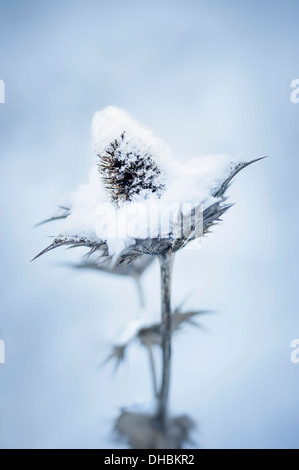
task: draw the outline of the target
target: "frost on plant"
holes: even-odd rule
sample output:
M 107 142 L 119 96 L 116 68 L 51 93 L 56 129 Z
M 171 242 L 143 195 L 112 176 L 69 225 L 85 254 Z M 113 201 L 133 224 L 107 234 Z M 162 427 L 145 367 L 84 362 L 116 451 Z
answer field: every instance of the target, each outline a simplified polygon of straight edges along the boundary
M 112 201 L 118 205 L 122 202 L 127 201 L 131 201 L 140 197 L 144 199 L 150 194 L 156 194 L 159 198 L 165 188 L 160 170 L 151 154 L 142 151 L 128 140 L 124 131 L 119 138 L 110 143 L 108 147 L 103 153 L 98 155 L 100 161 L 99 165 L 99 171 L 103 178 L 105 188 Z
M 184 323 L 192 320 L 196 312 L 171 311 L 171 282 L 173 261 L 175 253 L 208 233 L 211 228 L 229 208 L 225 194 L 233 178 L 243 169 L 258 159 L 247 162 L 234 159 L 227 155 L 217 155 L 191 159 L 183 163 L 173 158 L 167 145 L 128 115 L 124 110 L 110 106 L 94 115 L 92 129 L 95 160 L 87 183 L 82 185 L 73 193 L 67 205 L 60 208 L 60 212 L 46 221 L 62 219 L 62 227 L 51 244 L 36 257 L 61 246 L 88 247 L 87 256 L 79 267 L 121 275 L 130 275 L 139 281 L 140 276 L 150 264 L 148 260 L 156 256 L 160 262 L 161 284 L 161 322 L 136 332 L 135 338 L 148 348 L 151 368 L 156 371 L 151 349 L 154 344 L 162 350 L 162 372 L 159 382 L 154 371 L 153 382 L 156 400 L 155 411 L 144 414 L 124 411 L 115 425 L 118 431 L 127 437 L 132 446 L 158 446 L 162 441 L 165 446 L 181 446 L 188 436 L 190 426 L 184 418 L 170 416 L 168 405 L 172 343 L 172 334 Z M 122 362 L 129 343 L 116 345 L 110 356 L 118 362 Z M 140 425 L 145 431 L 140 444 L 136 430 Z
M 124 111 L 114 107 L 109 107 L 95 114 L 92 127 L 95 155 L 95 163 L 92 167 L 88 183 L 82 185 L 73 194 L 69 203 L 69 212 L 64 212 L 64 223 L 60 232 L 49 247 L 44 250 L 41 254 L 61 246 L 87 246 L 91 252 L 112 256 L 114 265 L 131 261 L 145 254 L 154 255 L 170 250 L 174 252 L 184 247 L 190 242 L 208 232 L 210 227 L 215 224 L 230 206 L 226 202 L 224 195 L 233 177 L 241 170 L 253 162 L 239 162 L 226 155 L 219 155 L 197 158 L 184 163 L 179 162 L 172 158 L 168 147 L 148 130 L 135 121 Z M 128 213 L 134 214 L 138 223 L 128 224 Z M 190 210 L 181 209 L 184 203 L 190 203 Z M 148 222 L 148 214 L 151 214 L 150 228 Z M 106 229 L 113 227 L 116 231 Z M 170 215 L 172 222 L 169 226 Z

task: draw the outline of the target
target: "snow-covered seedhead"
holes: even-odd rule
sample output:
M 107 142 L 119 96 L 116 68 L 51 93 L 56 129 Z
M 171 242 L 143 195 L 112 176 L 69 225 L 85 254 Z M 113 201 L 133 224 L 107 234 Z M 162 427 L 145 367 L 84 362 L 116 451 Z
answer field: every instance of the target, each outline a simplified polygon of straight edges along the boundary
M 94 114 L 92 124 L 92 137 L 96 161 L 91 171 L 89 181 L 74 192 L 67 210 L 63 214 L 50 219 L 65 218 L 64 223 L 60 232 L 51 245 L 43 251 L 40 255 L 60 246 L 87 246 L 91 253 L 97 252 L 99 263 L 110 256 L 113 266 L 131 262 L 145 254 L 156 256 L 170 251 L 175 252 L 187 246 L 198 246 L 192 242 L 202 238 L 230 206 L 226 202 L 225 194 L 232 180 L 241 170 L 259 159 L 246 162 L 232 159 L 229 155 L 213 155 L 192 159 L 183 163 L 176 161 L 171 155 L 167 145 L 160 139 L 154 136 L 151 131 L 137 122 L 125 111 L 116 107 L 110 106 Z
M 150 195 L 155 194 L 159 199 L 165 189 L 165 185 L 162 174 L 152 154 L 139 147 L 133 139 L 131 140 L 124 130 L 120 136 L 112 141 L 106 149 L 102 153 L 98 154 L 99 160 L 99 171 L 103 179 L 105 188 L 111 201 L 118 206 L 123 202 L 136 200 L 140 199 L 145 200 Z

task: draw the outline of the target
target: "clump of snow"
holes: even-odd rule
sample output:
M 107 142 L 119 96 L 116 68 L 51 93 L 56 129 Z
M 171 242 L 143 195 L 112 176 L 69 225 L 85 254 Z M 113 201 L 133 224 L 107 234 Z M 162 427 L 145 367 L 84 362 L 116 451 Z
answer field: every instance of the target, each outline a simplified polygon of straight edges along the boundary
M 165 200 L 170 202 L 174 201 L 204 203 L 205 201 L 210 202 L 214 192 L 219 188 L 222 182 L 230 175 L 231 171 L 240 161 L 234 159 L 229 154 L 217 154 L 194 158 L 186 162 L 172 161 L 172 178 L 169 182 L 165 196 Z M 215 203 L 216 198 L 213 198 Z
M 95 113 L 92 120 L 92 131 L 93 149 L 96 154 L 102 154 L 109 147 L 110 143 L 119 138 L 124 131 L 126 134 L 127 147 L 133 154 L 137 147 L 141 154 L 152 154 L 154 157 L 162 172 L 166 166 L 168 166 L 171 159 L 171 153 L 169 148 L 165 142 L 153 135 L 152 131 L 147 128 L 134 119 L 124 110 L 115 106 L 108 106 L 101 111 Z
M 126 141 L 124 145 L 132 151 L 131 159 L 136 153 L 152 155 L 163 174 L 165 189 L 160 198 L 155 193 L 151 193 L 147 190 L 140 190 L 137 199 L 125 202 L 118 207 L 113 205 L 105 189 L 103 179 L 99 173 L 96 161 L 91 171 L 88 182 L 78 188 L 71 198 L 71 213 L 65 220 L 62 230 L 62 236 L 77 236 L 97 240 L 105 240 L 112 255 L 116 256 L 127 246 L 132 244 L 137 239 L 169 235 L 169 211 L 178 215 L 181 203 L 190 203 L 201 204 L 205 207 L 217 201 L 213 194 L 221 184 L 229 175 L 232 169 L 238 162 L 234 162 L 229 155 L 213 155 L 192 159 L 188 162 L 181 163 L 172 159 L 167 145 L 161 140 L 155 137 L 152 132 L 133 119 L 123 110 L 110 105 L 102 111 L 95 113 L 92 123 L 92 133 L 95 154 L 102 154 L 110 144 L 124 132 L 126 133 Z M 151 219 L 149 228 L 149 214 L 151 214 Z

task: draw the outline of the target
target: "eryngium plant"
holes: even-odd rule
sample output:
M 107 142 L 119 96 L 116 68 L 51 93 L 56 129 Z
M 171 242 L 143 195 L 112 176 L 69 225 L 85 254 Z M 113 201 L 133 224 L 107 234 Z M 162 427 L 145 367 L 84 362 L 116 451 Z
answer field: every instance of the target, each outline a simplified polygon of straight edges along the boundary
M 105 362 L 115 361 L 116 367 L 117 367 L 124 361 L 127 351 L 132 344 L 137 343 L 145 348 L 148 354 L 153 387 L 154 395 L 157 399 L 158 393 L 156 370 L 153 354 L 153 348 L 157 347 L 161 348 L 163 343 L 163 324 L 157 322 L 147 325 L 140 326 L 137 328 L 131 328 L 133 331 L 127 339 L 114 345 L 111 352 Z M 171 333 L 173 334 L 181 330 L 182 327 L 186 325 L 191 325 L 199 327 L 202 326 L 194 320 L 199 316 L 210 312 L 209 311 L 203 310 L 182 312 L 182 306 L 179 307 L 175 308 L 172 314 Z
M 114 270 L 122 265 L 131 263 L 145 255 L 157 256 L 160 262 L 161 282 L 161 324 L 160 331 L 162 347 L 162 376 L 156 415 L 156 421 L 165 434 L 169 431 L 168 400 L 170 380 L 172 319 L 171 302 L 171 280 L 173 261 L 176 252 L 207 233 L 210 229 L 230 207 L 226 200 L 225 194 L 232 180 L 241 170 L 260 159 L 249 161 L 232 161 L 228 156 L 219 156 L 194 159 L 188 163 L 180 164 L 171 158 L 164 144 L 153 136 L 151 132 L 141 126 L 133 120 L 123 111 L 111 106 L 96 114 L 93 123 L 93 130 L 97 160 L 96 172 L 92 172 L 89 184 L 82 187 L 75 193 L 70 215 L 66 216 L 64 229 L 45 250 L 38 254 L 36 258 L 49 251 L 62 246 L 86 246 L 89 250 L 89 254 L 97 254 L 99 267 L 109 256 Z M 132 208 L 136 210 L 138 224 L 120 237 L 103 230 L 113 219 L 118 221 L 118 228 L 123 228 L 125 212 Z M 160 221 L 149 228 L 148 219 L 143 213 L 149 206 L 154 207 Z M 165 204 L 171 206 L 174 202 L 178 203 L 178 207 L 165 212 Z M 171 218 L 172 222 L 163 230 L 164 222 Z M 187 211 L 184 205 L 186 201 L 192 203 Z M 103 210 L 101 204 L 105 204 L 107 210 Z M 144 204 L 140 211 L 140 203 Z

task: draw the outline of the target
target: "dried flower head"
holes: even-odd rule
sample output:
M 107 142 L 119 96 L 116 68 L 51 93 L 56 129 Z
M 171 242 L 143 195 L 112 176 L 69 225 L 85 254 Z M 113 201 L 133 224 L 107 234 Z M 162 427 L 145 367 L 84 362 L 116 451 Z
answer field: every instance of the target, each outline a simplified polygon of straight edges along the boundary
M 230 206 L 226 202 L 225 193 L 234 176 L 244 168 L 259 159 L 248 162 L 234 162 L 226 155 L 193 159 L 189 163 L 181 164 L 172 159 L 166 146 L 149 131 L 137 123 L 124 111 L 113 107 L 109 107 L 96 114 L 93 123 L 93 131 L 96 154 L 101 161 L 92 170 L 89 183 L 80 187 L 74 194 L 70 214 L 66 217 L 63 229 L 50 246 L 41 252 L 38 256 L 60 246 L 87 246 L 92 254 L 96 251 L 103 256 L 112 256 L 113 265 L 118 266 L 123 263 L 129 263 L 144 255 L 158 255 L 168 252 L 175 252 L 209 231 L 210 227 L 219 221 L 222 215 Z M 126 218 L 128 211 L 135 212 L 135 224 L 130 224 Z M 150 222 L 148 215 L 154 213 L 154 223 Z M 117 228 L 116 232 L 107 230 L 107 226 Z M 184 207 L 185 203 L 189 204 L 188 208 Z
M 98 154 L 100 161 L 98 165 L 99 171 L 103 178 L 105 187 L 110 198 L 117 205 L 125 201 L 131 201 L 143 195 L 144 199 L 148 193 L 156 194 L 159 198 L 165 189 L 161 172 L 152 155 L 146 152 L 142 152 L 138 148 L 131 145 L 130 141 L 126 139 L 126 132 L 122 132 L 119 139 L 115 139 L 105 150 L 102 154 Z
M 142 445 L 138 428 L 145 432 L 142 442 L 152 447 L 158 447 L 163 443 L 164 447 L 172 446 L 179 447 L 189 432 L 189 425 L 185 427 L 182 420 L 169 419 L 168 405 L 171 353 L 171 336 L 184 322 L 189 322 L 200 312 L 172 313 L 171 304 L 171 278 L 173 254 L 208 232 L 230 206 L 226 202 L 225 194 L 234 176 L 257 159 L 247 162 L 234 161 L 228 156 L 212 156 L 194 159 L 183 165 L 170 157 L 167 147 L 149 131 L 135 121 L 124 111 L 114 107 L 108 107 L 95 115 L 93 122 L 94 145 L 99 162 L 91 171 L 89 183 L 80 187 L 73 195 L 71 208 L 58 217 L 64 219 L 64 225 L 59 235 L 55 237 L 53 243 L 40 253 L 36 258 L 49 251 L 60 246 L 84 246 L 89 248 L 88 256 L 96 256 L 97 269 L 121 271 L 121 265 L 135 263 L 145 255 L 159 256 L 161 279 L 161 323 L 144 327 L 135 332 L 132 339 L 116 346 L 109 356 L 119 363 L 123 360 L 129 343 L 135 338 L 148 349 L 152 374 L 154 393 L 158 400 L 157 412 L 152 416 L 148 414 L 123 413 L 117 423 L 118 431 L 127 436 L 133 448 Z M 161 387 L 158 391 L 152 345 L 159 345 L 162 349 L 162 372 Z

